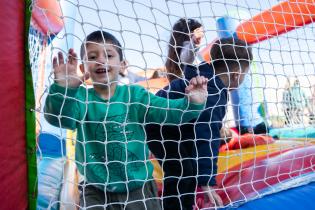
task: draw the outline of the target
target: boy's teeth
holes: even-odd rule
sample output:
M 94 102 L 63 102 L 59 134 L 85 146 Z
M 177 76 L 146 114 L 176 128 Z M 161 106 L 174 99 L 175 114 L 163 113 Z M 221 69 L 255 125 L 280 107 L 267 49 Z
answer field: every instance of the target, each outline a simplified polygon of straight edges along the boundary
M 101 73 L 106 72 L 106 69 L 97 69 L 96 71 L 97 73 Z

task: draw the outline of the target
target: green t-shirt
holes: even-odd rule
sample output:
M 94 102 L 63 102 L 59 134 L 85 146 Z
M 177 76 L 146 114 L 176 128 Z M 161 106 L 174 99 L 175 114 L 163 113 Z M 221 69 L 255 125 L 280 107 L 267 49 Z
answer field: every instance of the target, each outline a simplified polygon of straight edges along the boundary
M 145 142 L 146 136 L 144 127 L 146 123 L 163 123 L 176 125 L 192 120 L 198 116 L 204 105 L 189 104 L 186 98 L 174 100 L 170 100 L 156 96 L 148 92 L 144 88 L 135 85 L 129 86 L 117 86 L 115 93 L 109 100 L 104 100 L 97 94 L 93 88 L 88 89 L 82 86 L 75 89 L 66 88 L 53 84 L 47 97 L 45 107 L 45 117 L 48 122 L 55 126 L 70 129 L 77 129 L 77 137 L 75 155 L 77 167 L 80 173 L 89 184 L 93 184 L 103 190 L 111 192 L 125 192 L 133 190 L 142 186 L 145 181 L 152 179 L 153 166 L 148 158 L 149 154 L 148 148 Z

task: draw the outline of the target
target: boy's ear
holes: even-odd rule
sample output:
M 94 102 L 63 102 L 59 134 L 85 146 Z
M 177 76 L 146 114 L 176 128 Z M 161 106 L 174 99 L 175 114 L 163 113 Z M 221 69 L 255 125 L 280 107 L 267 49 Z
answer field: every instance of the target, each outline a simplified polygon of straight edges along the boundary
M 124 61 L 121 61 L 121 65 L 120 72 L 119 73 L 124 75 L 125 73 L 125 69 L 126 71 L 128 63 L 126 60 L 122 60 Z
M 239 76 L 239 73 L 238 72 L 234 72 L 233 74 L 233 78 L 234 80 L 238 80 Z
M 239 81 L 238 80 L 238 74 L 235 72 L 231 72 L 229 76 L 231 84 L 232 83 Z
M 90 78 L 90 74 L 87 70 L 86 72 L 85 69 L 84 64 L 81 63 L 79 66 L 79 68 L 83 76 L 82 80 L 83 79 L 84 80 L 88 80 Z

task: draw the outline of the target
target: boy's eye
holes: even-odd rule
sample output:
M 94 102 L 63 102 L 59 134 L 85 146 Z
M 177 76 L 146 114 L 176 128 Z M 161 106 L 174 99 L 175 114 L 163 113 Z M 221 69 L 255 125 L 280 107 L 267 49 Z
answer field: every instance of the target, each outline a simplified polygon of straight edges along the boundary
M 96 58 L 96 56 L 95 55 L 92 55 L 88 56 L 88 59 L 91 60 L 95 60 Z

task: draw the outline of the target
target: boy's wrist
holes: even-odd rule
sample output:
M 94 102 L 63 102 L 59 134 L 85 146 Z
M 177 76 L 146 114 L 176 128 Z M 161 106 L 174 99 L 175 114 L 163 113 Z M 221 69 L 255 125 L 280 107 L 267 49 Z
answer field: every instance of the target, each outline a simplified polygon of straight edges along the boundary
M 50 92 L 53 93 L 60 93 L 64 95 L 71 96 L 75 96 L 79 88 L 80 87 L 74 88 L 61 86 L 61 85 L 55 82 L 51 85 L 50 90 Z
M 63 79 L 56 79 L 55 78 L 54 83 L 61 87 L 68 88 L 73 88 L 71 89 L 79 88 L 80 84 L 81 85 L 80 83 L 76 84 L 72 84 L 69 80 L 68 82 Z
M 192 110 L 203 110 L 205 107 L 206 103 L 204 102 L 202 103 L 198 103 L 193 101 L 188 98 L 190 97 L 186 97 L 187 102 L 189 106 L 189 109 Z

